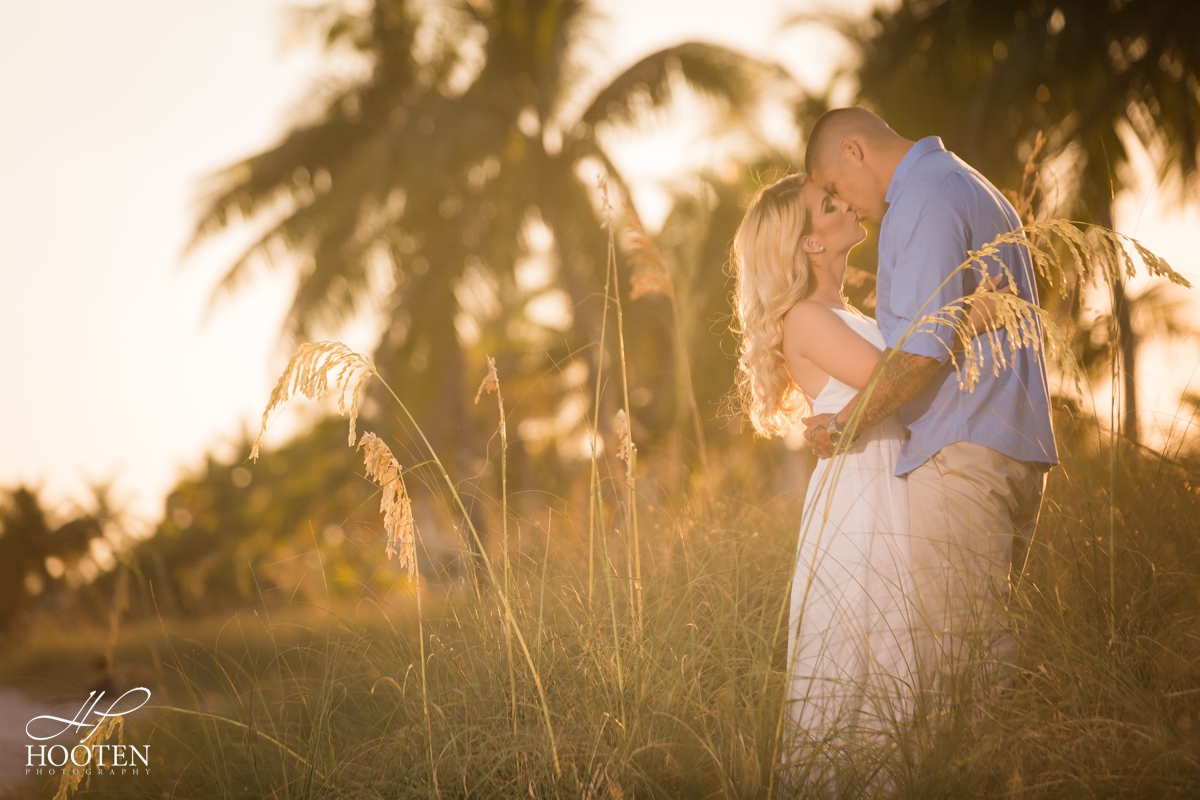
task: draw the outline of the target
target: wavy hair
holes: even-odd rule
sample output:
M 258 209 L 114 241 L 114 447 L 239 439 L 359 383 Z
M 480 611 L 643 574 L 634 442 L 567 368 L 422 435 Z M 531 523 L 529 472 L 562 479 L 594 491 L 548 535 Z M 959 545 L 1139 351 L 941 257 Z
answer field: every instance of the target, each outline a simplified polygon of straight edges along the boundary
M 792 379 L 782 349 L 784 316 L 796 303 L 812 294 L 817 283 L 807 256 L 801 246 L 801 238 L 811 233 L 811 219 L 801 190 L 809 179 L 807 174 L 797 172 L 758 190 L 735 234 L 733 251 L 736 285 L 734 298 L 740 342 L 737 380 L 740 403 L 757 433 L 765 437 L 781 436 L 810 411 L 808 400 Z

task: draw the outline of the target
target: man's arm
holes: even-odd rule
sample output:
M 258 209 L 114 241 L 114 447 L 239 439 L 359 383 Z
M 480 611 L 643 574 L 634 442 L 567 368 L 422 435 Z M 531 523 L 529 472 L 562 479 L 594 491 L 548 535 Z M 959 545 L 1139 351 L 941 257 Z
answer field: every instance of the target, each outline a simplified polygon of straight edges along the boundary
M 911 400 L 926 386 L 942 365 L 938 359 L 890 349 L 884 351 L 878 376 L 855 430 L 856 435 L 873 427 L 894 413 Z M 846 424 L 864 396 L 861 390 L 838 414 L 823 414 L 805 419 L 805 437 L 818 457 L 827 458 L 833 455 L 835 449 L 824 426 L 836 418 L 839 424 Z

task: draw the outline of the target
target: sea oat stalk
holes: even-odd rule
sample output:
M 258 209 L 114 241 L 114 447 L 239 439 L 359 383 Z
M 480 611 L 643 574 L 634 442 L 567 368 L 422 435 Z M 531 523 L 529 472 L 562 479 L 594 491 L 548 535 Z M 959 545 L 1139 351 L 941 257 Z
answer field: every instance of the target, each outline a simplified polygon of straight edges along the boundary
M 382 494 L 381 505 L 388 541 L 386 553 L 389 559 L 396 553 L 401 568 L 406 568 L 413 583 L 417 611 L 421 683 L 424 716 L 427 730 L 428 752 L 432 781 L 437 791 L 437 775 L 433 752 L 433 740 L 428 698 L 421 599 L 420 575 L 416 560 L 415 527 L 411 503 L 402 478 L 401 467 L 388 446 L 373 433 L 365 431 L 357 448 L 365 448 L 364 459 L 367 475 L 380 486 Z M 399 550 L 394 547 L 398 542 Z
M 606 280 L 599 341 L 597 345 L 595 391 L 590 442 L 590 465 L 589 504 L 588 595 L 589 617 L 594 603 L 594 555 L 598 510 L 600 525 L 604 519 L 598 469 L 597 446 L 599 439 L 599 420 L 608 314 L 611 286 L 611 274 L 606 268 Z M 602 203 L 602 227 L 607 231 L 612 227 L 611 210 L 607 190 L 607 177 L 601 173 L 597 181 Z
M 629 489 L 628 503 L 632 506 L 636 499 L 633 489 L 636 465 L 636 447 L 633 442 L 628 417 L 624 409 L 618 409 L 615 416 L 613 427 L 614 436 L 617 441 L 617 458 L 626 464 L 626 484 Z M 634 620 L 640 630 L 641 624 L 641 607 L 640 562 L 634 554 L 638 552 L 636 535 L 634 535 L 632 548 L 626 547 L 630 573 L 635 578 L 630 584 L 630 607 L 636 611 Z M 631 528 L 636 532 L 636 517 Z M 627 508 L 627 520 L 630 514 Z
M 642 594 L 639 531 L 636 501 L 636 450 L 629 436 L 627 468 L 626 472 L 627 496 L 626 517 L 632 540 L 627 540 L 627 559 L 630 571 L 630 603 L 634 614 L 633 619 L 639 636 L 643 626 L 642 613 Z M 626 410 L 630 409 L 626 354 L 623 332 L 623 312 L 616 255 L 614 227 L 611 220 L 611 209 L 607 196 L 607 184 L 602 187 L 607 216 L 608 244 L 608 268 L 613 276 L 613 297 L 617 318 L 618 349 L 621 372 L 623 404 Z
M 381 384 L 395 401 L 429 453 L 431 458 L 456 505 L 478 549 L 478 553 L 493 585 L 497 583 L 495 573 L 480 536 L 452 479 L 434 448 L 407 406 L 388 383 L 376 373 Z M 561 776 L 562 772 L 557 745 L 544 686 L 506 593 L 500 591 L 499 598 L 506 618 L 517 640 L 536 687 L 546 728 L 556 775 Z
M 357 415 L 359 390 L 366 377 L 373 374 L 395 401 L 427 449 L 479 550 L 479 555 L 494 585 L 496 580 L 493 568 L 460 494 L 440 458 L 409 409 L 392 388 L 378 373 L 369 359 L 338 342 L 323 342 L 301 346 L 292 358 L 276 386 L 263 417 L 264 432 L 270 411 L 297 393 L 302 393 L 311 399 L 319 398 L 328 392 L 330 375 L 334 376 L 334 386 L 339 392 L 339 413 L 346 413 L 348 392 L 350 396 L 351 437 L 349 444 L 354 445 L 354 425 Z M 546 727 L 556 775 L 561 775 L 561 765 L 544 687 L 506 594 L 501 593 L 499 598 L 535 682 Z M 257 457 L 261 431 L 252 451 L 252 456 Z M 416 600 L 420 603 L 419 589 Z
M 609 201 L 606 175 L 602 173 L 598 178 L 598 188 L 601 200 L 602 226 L 608 233 L 608 259 L 600 340 L 597 351 L 597 364 L 591 445 L 591 477 L 589 515 L 589 608 L 590 612 L 593 574 L 592 555 L 597 526 L 603 526 L 605 517 L 598 467 L 598 457 L 600 405 L 609 303 L 614 291 L 619 291 L 619 287 L 614 286 L 615 271 L 610 268 L 615 258 L 612 213 L 612 207 Z M 624 700 L 624 682 L 617 614 L 609 567 L 609 551 L 606 545 L 602 551 L 602 562 L 609 604 L 613 640 L 614 656 L 622 718 L 627 718 Z
M 488 370 L 477 391 L 475 401 L 477 405 L 483 393 L 496 392 L 499 420 L 499 432 L 501 440 L 502 535 L 502 550 L 504 565 L 504 591 L 506 595 L 510 594 L 510 580 L 511 570 L 509 554 L 506 465 L 507 443 L 506 420 L 502 395 L 494 358 L 487 356 Z M 513 734 L 517 734 L 517 700 L 510 630 L 505 622 L 504 629 L 508 667 L 510 678 L 510 689 L 512 708 Z

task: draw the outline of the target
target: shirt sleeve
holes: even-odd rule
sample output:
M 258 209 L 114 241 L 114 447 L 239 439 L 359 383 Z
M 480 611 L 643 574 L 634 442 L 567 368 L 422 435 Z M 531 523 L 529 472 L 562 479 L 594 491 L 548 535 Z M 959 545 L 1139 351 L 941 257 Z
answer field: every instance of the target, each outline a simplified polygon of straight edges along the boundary
M 965 296 L 965 273 L 957 269 L 966 258 L 969 248 L 969 231 L 962 209 L 946 186 L 925 184 L 912 187 L 891 207 L 888 221 L 895 259 L 891 282 L 890 308 L 896 319 L 887 340 L 888 347 L 909 353 L 936 359 L 945 364 L 949 359 L 954 333 L 952 327 L 944 323 L 935 323 L 925 318 Z

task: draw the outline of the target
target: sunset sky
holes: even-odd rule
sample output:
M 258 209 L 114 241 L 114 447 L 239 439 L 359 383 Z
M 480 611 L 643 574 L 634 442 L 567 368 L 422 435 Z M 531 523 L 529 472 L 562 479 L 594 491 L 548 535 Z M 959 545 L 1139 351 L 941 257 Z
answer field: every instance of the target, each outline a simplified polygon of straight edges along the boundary
M 205 318 L 210 290 L 247 238 L 243 230 L 215 240 L 184 259 L 200 177 L 274 142 L 323 64 L 311 43 L 282 48 L 288 3 L 277 0 L 112 0 L 104 3 L 6 3 L 0 9 L 0 101 L 6 113 L 0 136 L 0 487 L 23 482 L 43 486 L 50 501 L 84 500 L 86 483 L 111 480 L 143 526 L 157 521 L 166 491 L 209 450 L 223 453 L 243 428 L 253 428 L 287 354 L 278 348 L 277 334 L 290 293 L 287 277 L 267 275 Z M 780 31 L 781 20 L 822 3 L 695 0 L 608 0 L 596 38 L 604 43 L 596 62 L 613 72 L 653 49 L 691 38 L 715 41 L 778 59 L 803 82 L 819 86 L 846 60 L 846 51 L 832 34 L 811 28 Z M 1200 258 L 1188 234 L 1200 228 L 1197 206 L 1179 206 L 1173 187 L 1155 184 L 1154 164 L 1146 157 L 1134 188 L 1120 198 L 1117 223 L 1200 284 Z M 652 222 L 659 184 L 712 154 L 687 150 L 687 125 L 679 123 L 624 142 L 616 161 L 633 177 Z M 1149 432 L 1176 417 L 1177 398 L 1196 368 L 1195 344 L 1157 345 L 1141 364 Z M 373 345 L 370 320 L 343 333 L 348 344 L 368 351 Z M 843 11 L 866 10 L 869 1 L 826 3 Z M 295 416 L 276 431 L 282 437 L 298 423 Z

